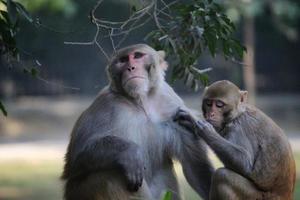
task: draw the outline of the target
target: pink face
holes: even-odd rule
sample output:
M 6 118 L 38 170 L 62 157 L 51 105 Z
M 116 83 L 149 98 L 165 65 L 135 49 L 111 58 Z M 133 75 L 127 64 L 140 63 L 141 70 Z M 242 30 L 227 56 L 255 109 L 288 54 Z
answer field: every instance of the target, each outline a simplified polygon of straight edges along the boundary
M 138 51 L 133 51 L 121 56 L 118 60 L 117 64 L 116 65 L 121 75 L 121 79 L 122 81 L 121 83 L 124 90 L 128 93 L 133 95 L 138 94 L 142 94 L 146 93 L 148 89 L 149 79 L 149 68 L 150 70 L 149 58 L 148 54 L 145 53 L 137 50 Z
M 131 52 L 127 55 L 120 57 L 119 62 L 120 66 L 122 69 L 122 85 L 124 86 L 130 82 L 135 82 L 140 80 L 138 79 L 147 79 L 148 77 L 147 72 L 145 68 L 145 60 L 146 54 L 136 51 L 132 52 Z

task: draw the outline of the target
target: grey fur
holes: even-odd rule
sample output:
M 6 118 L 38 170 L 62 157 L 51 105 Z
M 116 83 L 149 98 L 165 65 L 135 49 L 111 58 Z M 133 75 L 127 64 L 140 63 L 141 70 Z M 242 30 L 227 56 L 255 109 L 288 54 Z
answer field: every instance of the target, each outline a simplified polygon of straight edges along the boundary
M 182 128 L 172 120 L 179 107 L 187 109 L 183 102 L 166 82 L 162 80 L 147 96 L 142 96 L 138 99 L 133 99 L 111 86 L 105 87 L 89 108 L 80 116 L 73 129 L 66 156 L 66 162 L 63 177 L 66 181 L 65 200 L 123 200 L 140 198 L 141 199 L 158 200 L 165 191 L 172 190 L 174 200 L 181 199 L 173 166 L 173 160 L 176 159 L 180 161 L 187 179 L 191 185 L 204 199 L 208 199 L 208 195 L 210 188 L 211 177 L 213 169 L 207 157 L 206 148 L 202 141 L 195 140 L 194 135 Z M 151 51 L 146 51 L 152 56 L 158 56 Z

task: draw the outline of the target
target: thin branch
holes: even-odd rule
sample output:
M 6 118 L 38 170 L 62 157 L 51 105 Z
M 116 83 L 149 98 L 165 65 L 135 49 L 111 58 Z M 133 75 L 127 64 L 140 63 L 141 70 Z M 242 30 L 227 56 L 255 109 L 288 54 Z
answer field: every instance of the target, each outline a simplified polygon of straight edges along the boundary
M 107 35 L 102 36 L 102 39 L 109 39 L 114 53 L 128 37 L 131 32 L 139 28 L 144 26 L 153 19 L 156 27 L 163 31 L 164 25 L 167 21 L 161 18 L 160 14 L 169 18 L 172 18 L 170 8 L 172 5 L 178 2 L 178 0 L 172 1 L 171 3 L 167 4 L 164 0 L 153 0 L 141 9 L 135 12 L 129 16 L 127 20 L 121 21 L 111 21 L 102 19 L 96 16 L 96 12 L 97 10 L 104 0 L 99 0 L 92 9 L 90 13 L 91 22 L 96 26 L 96 31 L 94 37 L 92 41 L 84 42 L 64 42 L 64 44 L 75 45 L 96 45 L 99 50 L 103 53 L 107 60 L 109 60 L 109 55 L 106 53 L 99 40 L 100 30 L 108 31 Z M 160 10 L 158 6 L 159 1 L 164 5 Z M 115 38 L 120 37 L 118 43 Z
M 50 81 L 47 80 L 38 76 L 37 78 L 36 76 L 37 79 L 49 85 L 55 86 L 56 87 L 60 87 L 64 89 L 67 89 L 79 91 L 81 89 L 77 87 L 75 87 L 65 86 L 61 84 Z
M 71 42 L 65 41 L 64 44 L 69 45 L 93 45 L 94 44 L 93 40 L 92 42 Z
M 135 21 L 131 26 L 125 33 L 124 31 L 120 33 L 125 35 L 123 36 L 124 37 L 120 40 L 116 47 L 119 48 L 121 45 L 127 38 L 130 32 L 143 26 L 151 20 L 151 18 L 149 18 L 142 23 L 138 25 L 135 24 L 139 22 L 139 20 Z
M 48 31 L 49 31 L 59 34 L 68 34 L 77 33 L 82 31 L 86 29 L 86 27 L 82 27 L 78 30 L 74 30 L 66 31 L 58 30 L 42 23 L 39 18 L 36 18 L 34 23 L 37 29 L 38 28 L 42 28 Z
M 170 7 L 164 0 L 161 0 L 161 1 L 165 7 L 166 8 L 167 8 L 169 12 L 171 12 Z
M 234 63 L 239 65 L 243 65 L 245 67 L 249 67 L 249 65 L 244 62 L 238 61 L 233 58 L 230 60 L 233 64 Z
M 113 27 L 110 32 L 109 32 L 111 44 L 112 44 L 113 51 L 116 52 L 116 49 L 114 41 L 112 36 L 114 31 Z
M 159 21 L 157 11 L 157 0 L 153 0 L 155 1 L 153 15 L 155 23 L 159 30 L 161 30 L 164 34 L 164 32 Z

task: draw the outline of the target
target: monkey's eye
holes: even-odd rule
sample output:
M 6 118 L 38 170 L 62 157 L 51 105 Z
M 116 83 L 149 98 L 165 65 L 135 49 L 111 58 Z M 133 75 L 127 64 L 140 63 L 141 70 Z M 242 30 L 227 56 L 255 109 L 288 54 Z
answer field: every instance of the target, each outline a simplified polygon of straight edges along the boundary
M 119 58 L 119 62 L 124 63 L 129 61 L 129 56 L 125 55 L 127 56 L 124 56 Z
M 139 52 L 135 52 L 134 55 L 135 60 L 136 59 L 140 58 L 144 56 L 144 53 Z
M 221 108 L 225 106 L 225 103 L 219 100 L 216 101 L 216 106 L 219 108 Z
M 213 100 L 205 100 L 205 102 L 204 102 L 206 106 L 211 107 L 213 102 L 211 101 Z

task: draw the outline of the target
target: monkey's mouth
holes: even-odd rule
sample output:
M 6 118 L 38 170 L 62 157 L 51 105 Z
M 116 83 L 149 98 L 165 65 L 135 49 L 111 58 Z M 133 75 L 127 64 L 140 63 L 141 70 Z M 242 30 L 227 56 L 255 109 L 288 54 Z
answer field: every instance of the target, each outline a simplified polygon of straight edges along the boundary
M 141 76 L 133 76 L 127 79 L 123 82 L 123 85 L 126 85 L 130 80 L 135 79 L 147 79 L 145 77 Z

